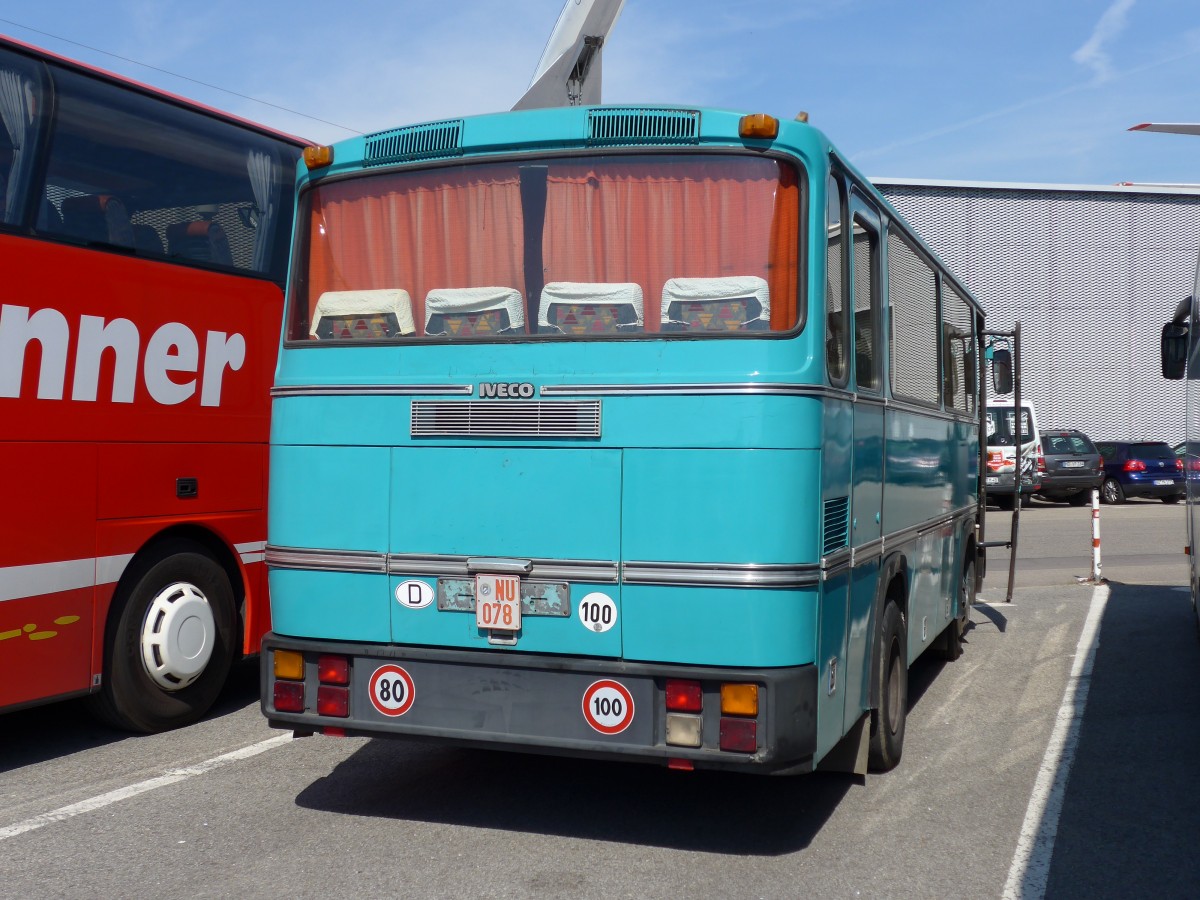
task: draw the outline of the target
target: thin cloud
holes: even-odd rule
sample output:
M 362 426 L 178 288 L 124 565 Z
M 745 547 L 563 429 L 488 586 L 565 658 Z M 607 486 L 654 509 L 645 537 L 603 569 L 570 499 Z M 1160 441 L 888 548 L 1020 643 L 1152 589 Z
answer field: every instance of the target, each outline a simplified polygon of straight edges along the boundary
M 1137 0 L 1115 0 L 1105 11 L 1097 22 L 1089 39 L 1071 55 L 1071 60 L 1093 70 L 1096 83 L 1107 81 L 1113 76 L 1112 61 L 1106 48 L 1125 28 L 1127 14 Z

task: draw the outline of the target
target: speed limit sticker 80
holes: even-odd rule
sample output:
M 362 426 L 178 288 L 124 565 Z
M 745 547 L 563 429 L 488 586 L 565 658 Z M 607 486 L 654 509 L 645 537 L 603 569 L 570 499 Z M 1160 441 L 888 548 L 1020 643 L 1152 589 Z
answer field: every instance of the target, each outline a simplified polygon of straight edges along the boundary
M 385 716 L 394 717 L 402 716 L 411 708 L 415 698 L 415 686 L 412 678 L 406 670 L 396 664 L 387 664 L 376 669 L 369 680 L 369 692 L 371 701 L 376 710 Z
M 602 679 L 591 684 L 584 693 L 582 704 L 583 715 L 589 726 L 598 732 L 608 735 L 618 734 L 628 728 L 634 717 L 634 701 L 631 693 L 622 683 L 609 679 Z

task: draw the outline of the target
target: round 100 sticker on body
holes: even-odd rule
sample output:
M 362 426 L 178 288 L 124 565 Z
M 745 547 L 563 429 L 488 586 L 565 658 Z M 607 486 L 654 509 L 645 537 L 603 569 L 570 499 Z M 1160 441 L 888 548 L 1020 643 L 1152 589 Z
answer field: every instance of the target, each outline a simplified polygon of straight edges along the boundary
M 578 606 L 578 617 L 580 621 L 589 631 L 598 632 L 606 632 L 616 624 L 617 618 L 617 607 L 615 602 L 605 594 L 600 592 L 592 592 L 583 597 Z
M 617 734 L 627 729 L 634 719 L 634 701 L 631 693 L 622 683 L 608 679 L 602 679 L 591 684 L 584 693 L 582 707 L 584 717 L 591 728 L 605 735 Z
M 404 668 L 394 664 L 387 664 L 376 669 L 369 680 L 369 692 L 371 701 L 376 710 L 385 716 L 396 717 L 404 715 L 412 706 L 415 699 L 415 685 L 411 676 Z

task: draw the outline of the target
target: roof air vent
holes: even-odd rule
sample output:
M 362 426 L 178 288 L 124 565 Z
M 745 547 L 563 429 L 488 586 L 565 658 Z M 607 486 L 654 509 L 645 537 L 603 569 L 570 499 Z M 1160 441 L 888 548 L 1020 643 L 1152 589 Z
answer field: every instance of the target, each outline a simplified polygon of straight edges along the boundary
M 418 160 L 459 156 L 463 153 L 461 145 L 463 120 L 459 119 L 411 126 L 378 133 L 366 136 L 365 166 L 372 166 Z
M 699 144 L 699 111 L 686 110 L 607 107 L 589 110 L 588 144 L 594 146 L 643 145 L 672 145 Z

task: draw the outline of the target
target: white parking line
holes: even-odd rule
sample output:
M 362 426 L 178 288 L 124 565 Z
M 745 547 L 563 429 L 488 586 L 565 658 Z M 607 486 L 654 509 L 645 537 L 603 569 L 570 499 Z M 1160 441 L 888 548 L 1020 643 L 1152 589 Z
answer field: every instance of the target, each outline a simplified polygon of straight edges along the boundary
M 1073 666 L 1051 736 L 1036 779 L 1002 896 L 1006 900 L 1041 900 L 1045 894 L 1065 791 L 1077 747 L 1099 636 L 1100 623 L 1110 592 L 1105 585 L 1094 588 L 1090 607 L 1076 649 Z
M 6 827 L 0 827 L 0 841 L 107 806 L 155 789 L 200 775 L 234 762 L 250 758 L 291 741 L 292 735 L 287 733 L 210 759 L 193 766 L 170 770 L 162 775 L 99 795 L 31 818 Z

